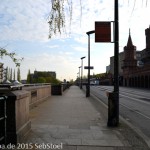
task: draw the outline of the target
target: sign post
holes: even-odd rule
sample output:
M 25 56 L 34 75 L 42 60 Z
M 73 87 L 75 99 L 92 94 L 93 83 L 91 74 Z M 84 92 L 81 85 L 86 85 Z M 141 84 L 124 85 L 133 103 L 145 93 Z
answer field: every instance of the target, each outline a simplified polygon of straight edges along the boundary
M 118 60 L 119 54 L 119 25 L 118 4 L 118 0 L 114 0 L 114 90 L 112 96 L 110 97 L 114 99 L 112 101 L 114 104 L 114 116 L 115 120 L 116 121 L 113 121 L 114 119 L 110 118 L 109 120 L 108 118 L 108 126 L 118 126 L 119 124 L 119 77 L 119 58 Z M 95 22 L 95 42 L 111 42 L 111 22 Z
M 116 124 L 115 122 L 114 126 L 118 126 L 119 124 L 119 57 L 118 59 L 119 55 L 119 20 L 118 5 L 118 0 L 115 0 L 114 3 L 114 15 L 115 25 L 114 40 L 114 97 L 115 103 L 116 115 L 115 113 L 116 117 Z

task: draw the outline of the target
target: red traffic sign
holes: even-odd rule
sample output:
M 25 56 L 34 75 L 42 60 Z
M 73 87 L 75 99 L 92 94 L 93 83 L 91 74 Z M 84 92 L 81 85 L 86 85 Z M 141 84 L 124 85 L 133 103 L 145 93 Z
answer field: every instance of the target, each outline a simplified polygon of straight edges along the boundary
M 94 67 L 92 66 L 84 66 L 84 69 L 94 69 Z
M 111 22 L 95 22 L 95 42 L 111 42 Z

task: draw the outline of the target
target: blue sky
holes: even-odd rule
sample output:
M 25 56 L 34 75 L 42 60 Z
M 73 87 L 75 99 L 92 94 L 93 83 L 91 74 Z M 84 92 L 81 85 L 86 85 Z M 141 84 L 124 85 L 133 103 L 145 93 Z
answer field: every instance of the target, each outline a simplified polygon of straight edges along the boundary
M 95 29 L 94 25 L 95 21 L 114 21 L 114 1 L 106 0 L 90 0 L 82 1 L 82 17 L 80 14 L 80 0 L 73 0 L 73 7 L 72 24 L 70 28 L 68 19 L 66 15 L 66 31 L 68 34 L 71 30 L 71 34 L 57 35 L 51 39 L 48 39 L 49 27 L 47 18 L 51 8 L 50 4 L 50 0 L 0 0 L 0 47 L 4 47 L 11 52 L 16 52 L 19 57 L 25 57 L 21 65 L 21 78 L 25 80 L 27 75 L 29 68 L 32 73 L 35 69 L 39 71 L 55 71 L 57 75 L 57 78 L 61 80 L 65 79 L 69 80 L 72 79 L 76 79 L 79 68 L 78 68 L 81 64 L 80 57 L 86 56 L 86 59 L 84 59 L 84 66 L 88 65 L 87 59 L 88 55 L 88 38 L 85 32 L 90 31 Z M 150 23 L 150 16 L 149 18 L 150 10 L 150 5 L 149 1 L 146 7 L 146 0 L 137 0 L 134 6 L 134 0 L 126 1 L 128 0 L 119 0 L 119 20 L 120 40 L 119 47 L 120 51 L 122 51 L 127 42 L 130 27 L 131 31 L 131 35 L 134 45 L 137 46 L 137 50 L 141 50 L 145 48 L 145 29 L 149 27 Z M 94 74 L 106 72 L 106 67 L 110 62 L 110 57 L 113 56 L 114 50 L 114 45 L 111 43 L 95 43 L 94 34 L 91 37 L 91 66 L 94 66 L 94 68 L 91 72 L 91 74 L 96 73 Z M 0 59 L 0 63 L 1 62 L 5 63 L 5 67 L 16 68 L 10 58 L 4 57 L 6 58 Z M 87 70 L 84 70 L 84 75 L 87 75 Z

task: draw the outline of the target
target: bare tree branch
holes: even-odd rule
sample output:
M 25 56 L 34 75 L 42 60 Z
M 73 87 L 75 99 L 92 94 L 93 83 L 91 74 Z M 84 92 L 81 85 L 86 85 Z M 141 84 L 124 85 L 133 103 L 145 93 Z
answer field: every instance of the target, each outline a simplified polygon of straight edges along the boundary
M 70 25 L 71 27 L 72 15 L 72 9 L 73 9 L 72 7 L 73 3 L 72 5 L 72 0 L 51 0 L 51 10 L 48 21 L 49 25 L 49 38 L 53 37 L 52 36 L 57 34 L 58 31 L 60 34 L 65 31 L 65 24 L 66 20 L 65 15 L 65 10 L 64 3 L 67 2 L 69 11 L 70 19 L 69 17 Z M 131 17 L 132 16 L 135 9 L 136 3 L 138 1 L 134 0 L 134 3 L 133 8 L 131 13 Z M 81 13 L 80 14 L 80 18 L 82 18 L 82 0 L 80 0 L 80 9 Z M 148 0 L 144 1 L 145 0 L 142 0 L 142 8 L 144 4 L 145 1 L 146 6 L 147 8 L 148 4 Z M 128 7 L 130 2 L 129 0 L 128 0 L 127 3 L 128 1 Z M 81 19 L 80 21 L 80 26 L 81 24 Z
M 3 58 L 5 56 L 9 56 L 15 64 L 17 68 L 18 67 L 20 66 L 20 62 L 25 58 L 21 58 L 17 59 L 16 57 L 16 54 L 13 52 L 9 53 L 5 48 L 1 48 L 0 46 L 0 57 Z

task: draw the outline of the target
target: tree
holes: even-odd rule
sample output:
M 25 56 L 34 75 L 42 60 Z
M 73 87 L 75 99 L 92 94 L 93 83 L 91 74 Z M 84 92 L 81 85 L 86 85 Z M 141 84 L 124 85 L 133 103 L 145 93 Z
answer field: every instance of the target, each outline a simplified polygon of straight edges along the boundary
M 6 70 L 6 80 L 9 80 L 8 67 L 7 65 Z
M 14 71 L 13 80 L 15 80 L 15 68 Z
M 12 81 L 12 67 L 10 70 L 10 81 Z
M 18 66 L 17 75 L 17 79 L 20 83 L 21 80 L 20 69 Z
M 31 83 L 31 78 L 30 69 L 28 70 L 27 79 L 27 83 Z
M 49 38 L 52 38 L 52 36 L 57 34 L 58 31 L 60 34 L 65 31 L 64 28 L 65 30 L 65 26 L 66 18 L 65 14 L 66 8 L 65 10 L 66 4 L 67 4 L 69 12 L 69 16 L 70 24 L 71 26 L 72 16 L 72 9 L 73 5 L 72 0 L 53 0 L 49 1 L 51 2 L 51 11 L 48 18 L 49 19 L 48 24 L 49 22 Z M 82 0 L 78 0 L 80 1 L 80 7 L 81 11 L 80 18 L 82 17 Z M 133 10 L 134 12 L 135 3 L 136 5 L 136 0 L 134 0 L 134 4 L 132 12 Z M 146 8 L 148 4 L 148 0 L 146 0 L 145 2 Z M 141 4 L 143 5 L 144 0 L 141 0 L 142 3 Z M 128 3 L 130 3 L 129 0 L 128 1 Z
M 46 81 L 47 80 L 43 77 L 39 77 L 37 81 L 37 83 L 45 83 Z
M 49 17 L 49 22 L 48 20 L 49 26 L 49 38 L 50 38 L 54 35 L 52 34 L 56 34 L 58 31 L 60 34 L 64 31 L 65 25 L 65 4 L 67 3 L 68 5 L 70 17 L 70 23 L 71 25 L 72 13 L 72 0 L 68 1 L 70 0 L 65 1 L 67 0 L 51 0 L 51 11 Z
M 18 59 L 16 58 L 16 54 L 13 52 L 10 53 L 5 49 L 1 47 L 0 48 L 0 56 L 1 60 L 4 56 L 9 56 L 15 64 L 17 68 L 19 65 L 20 67 L 20 63 L 23 59 L 24 58 L 20 58 Z

